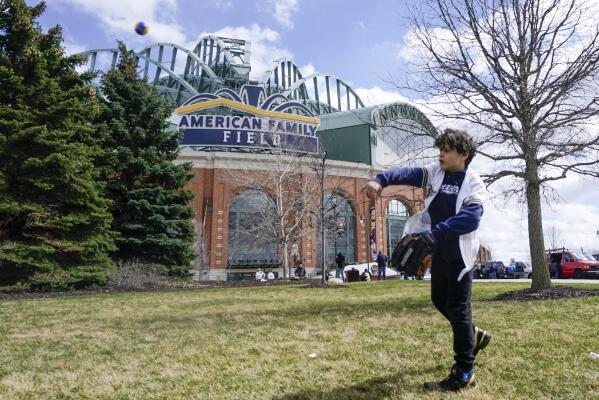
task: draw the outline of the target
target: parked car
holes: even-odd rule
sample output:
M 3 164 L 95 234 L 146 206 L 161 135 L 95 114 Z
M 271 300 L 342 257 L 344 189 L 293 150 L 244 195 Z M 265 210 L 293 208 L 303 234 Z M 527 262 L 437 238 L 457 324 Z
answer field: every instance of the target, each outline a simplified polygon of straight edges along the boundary
M 508 277 L 513 279 L 524 278 L 532 278 L 532 268 L 529 264 L 525 262 L 517 261 L 508 270 Z
M 574 278 L 578 279 L 589 278 L 599 278 L 599 261 L 595 260 L 580 250 L 572 250 L 563 248 L 559 249 L 546 250 L 548 268 L 552 277 L 563 278 Z

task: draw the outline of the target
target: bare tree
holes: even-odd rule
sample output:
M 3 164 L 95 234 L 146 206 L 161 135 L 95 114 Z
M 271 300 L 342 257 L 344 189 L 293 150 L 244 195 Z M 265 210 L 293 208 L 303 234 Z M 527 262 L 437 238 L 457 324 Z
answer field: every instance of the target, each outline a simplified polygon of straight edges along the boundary
M 425 79 L 410 79 L 417 84 L 398 85 L 427 95 L 438 117 L 461 121 L 481 128 L 479 153 L 494 162 L 484 176 L 488 186 L 508 176 L 514 180 L 503 192 L 507 197 L 516 196 L 527 204 L 530 254 L 533 268 L 532 288 L 546 288 L 552 286 L 545 259 L 541 207 L 541 195 L 548 203 L 555 199 L 551 183 L 564 178 L 572 173 L 599 177 L 599 136 L 594 126 L 599 112 L 597 82 L 599 67 L 599 33 L 591 3 L 581 0 L 425 0 L 412 9 L 412 30 L 409 36 L 417 42 L 411 48 L 415 72 Z
M 339 193 L 342 184 L 342 180 L 332 175 L 329 161 L 327 157 L 326 149 L 322 148 L 317 155 L 310 158 L 310 168 L 312 172 L 312 186 L 316 195 L 311 203 L 311 213 L 318 219 L 318 233 L 320 240 L 321 266 L 322 282 L 326 280 L 327 241 L 332 240 L 336 240 L 338 234 L 336 221 L 337 217 L 336 212 L 337 206 L 334 202 L 335 197 L 327 194 Z
M 236 169 L 232 165 L 225 174 L 224 179 L 239 188 L 254 191 L 255 212 L 250 216 L 251 220 L 244 224 L 239 234 L 252 236 L 275 244 L 281 248 L 282 263 L 286 277 L 291 277 L 291 267 L 289 259 L 293 244 L 297 244 L 309 231 L 306 222 L 314 207 L 314 179 L 307 166 L 311 157 L 310 153 L 301 152 L 294 148 L 272 150 L 255 170 L 250 173 L 244 170 Z
M 549 246 L 552 249 L 557 249 L 560 245 L 562 243 L 561 232 L 556 226 L 551 226 L 547 232 L 546 236 L 548 240 Z

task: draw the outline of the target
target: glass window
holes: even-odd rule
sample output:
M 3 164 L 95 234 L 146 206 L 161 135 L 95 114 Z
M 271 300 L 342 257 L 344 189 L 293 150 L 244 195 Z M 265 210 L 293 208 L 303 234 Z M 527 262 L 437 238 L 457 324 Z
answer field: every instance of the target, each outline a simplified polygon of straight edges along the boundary
M 394 200 L 391 200 L 388 206 L 387 211 L 388 216 L 392 216 L 409 217 L 409 213 L 408 210 L 404 204 L 397 200 L 393 199 Z
M 278 261 L 277 245 L 273 240 L 272 224 L 268 224 L 272 219 L 272 215 L 276 213 L 276 209 L 271 199 L 263 192 L 256 190 L 246 190 L 231 200 L 229 207 L 228 236 L 228 259 L 230 264 L 274 263 Z
M 578 261 L 593 261 L 593 259 L 587 255 L 582 251 L 575 250 L 577 251 L 571 251 L 572 256 Z
M 404 226 L 409 214 L 407 207 L 402 203 L 394 198 L 390 202 L 387 208 L 387 248 L 386 253 L 389 257 L 393 251 L 395 247 L 403 235 Z

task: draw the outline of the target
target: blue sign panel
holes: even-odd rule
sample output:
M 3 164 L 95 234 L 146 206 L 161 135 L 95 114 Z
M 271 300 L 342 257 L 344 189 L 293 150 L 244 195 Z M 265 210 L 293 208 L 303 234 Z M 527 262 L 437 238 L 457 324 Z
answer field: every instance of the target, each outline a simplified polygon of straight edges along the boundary
M 267 149 L 272 148 L 276 148 L 301 152 L 314 153 L 318 153 L 318 137 L 292 134 L 241 130 L 205 129 L 196 129 L 191 128 L 185 129 L 182 144 L 185 145 L 197 145 L 227 147 L 248 147 L 263 148 Z
M 281 94 L 274 94 L 266 98 L 264 87 L 252 85 L 243 85 L 238 94 L 230 89 L 221 89 L 213 94 L 205 93 L 194 96 L 176 110 L 181 117 L 178 127 L 184 130 L 183 145 L 195 146 L 242 147 L 285 150 L 306 153 L 319 153 L 319 141 L 316 135 L 320 122 L 306 106 L 298 102 L 289 100 Z M 200 115 L 196 113 L 225 106 L 242 115 L 216 115 L 210 114 Z M 294 110 L 295 114 L 288 112 Z

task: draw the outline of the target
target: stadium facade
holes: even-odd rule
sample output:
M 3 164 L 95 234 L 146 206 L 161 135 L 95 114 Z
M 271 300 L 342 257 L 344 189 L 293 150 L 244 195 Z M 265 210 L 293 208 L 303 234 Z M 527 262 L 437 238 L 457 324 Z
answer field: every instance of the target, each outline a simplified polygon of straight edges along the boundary
M 199 247 L 205 255 L 195 265 L 202 277 L 220 279 L 261 266 L 281 272 L 282 246 L 267 240 L 238 233 L 252 221 L 252 215 L 270 205 L 261 203 L 261 199 L 272 197 L 273 193 L 261 193 L 229 178 L 232 170 L 250 176 L 271 169 L 283 149 L 290 159 L 296 154 L 320 154 L 326 148 L 328 177 L 325 181 L 326 198 L 335 204 L 335 213 L 330 230 L 335 232 L 334 238 L 325 242 L 325 257 L 328 265 L 332 265 L 336 254 L 343 253 L 348 264 L 371 261 L 374 252 L 381 249 L 388 255 L 402 233 L 404 223 L 408 216 L 421 209 L 424 190 L 408 187 L 386 188 L 377 204 L 369 204 L 361 190 L 370 178 L 379 171 L 392 165 L 418 165 L 432 158 L 430 133 L 436 130 L 425 115 L 411 105 L 399 102 L 366 107 L 354 89 L 339 77 L 321 73 L 305 76 L 291 59 L 273 60 L 272 68 L 259 79 L 250 79 L 250 45 L 248 41 L 207 35 L 192 50 L 168 43 L 157 43 L 137 52 L 139 74 L 178 106 L 170 121 L 185 131 L 179 162 L 192 162 L 194 177 L 188 186 L 195 194 L 193 206 L 204 233 Z M 302 261 L 308 273 L 313 273 L 322 260 L 317 223 L 308 220 L 307 233 L 289 248 L 291 259 Z M 117 48 L 86 51 L 88 70 L 105 71 L 115 67 L 119 58 Z

